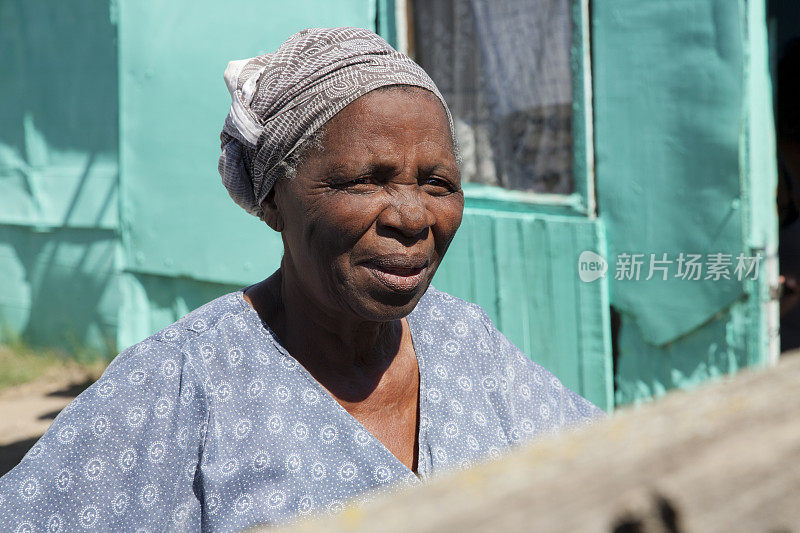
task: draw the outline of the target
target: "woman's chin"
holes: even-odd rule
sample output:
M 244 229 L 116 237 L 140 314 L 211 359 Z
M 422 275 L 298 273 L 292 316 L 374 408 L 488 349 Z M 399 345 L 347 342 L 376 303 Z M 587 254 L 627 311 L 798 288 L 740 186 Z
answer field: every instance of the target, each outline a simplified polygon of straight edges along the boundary
M 411 313 L 429 286 L 429 281 L 419 284 L 412 291 L 395 291 L 382 286 L 372 287 L 368 290 L 361 293 L 367 298 L 360 298 L 357 307 L 361 308 L 360 313 L 363 317 L 376 322 L 382 322 L 400 319 Z

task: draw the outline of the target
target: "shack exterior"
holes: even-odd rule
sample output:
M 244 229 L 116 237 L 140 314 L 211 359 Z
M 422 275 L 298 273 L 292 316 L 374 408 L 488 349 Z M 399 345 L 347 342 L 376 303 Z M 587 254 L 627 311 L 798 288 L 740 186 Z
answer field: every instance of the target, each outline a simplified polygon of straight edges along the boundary
M 441 289 L 481 305 L 507 336 L 571 387 L 605 409 L 657 395 L 672 387 L 687 387 L 745 366 L 769 364 L 777 358 L 775 166 L 767 19 L 764 0 L 614 0 L 455 0 L 413 3 L 406 0 L 236 0 L 229 2 L 138 0 L 52 2 L 45 0 L 8 0 L 0 4 L 0 265 L 0 322 L 3 338 L 76 350 L 88 346 L 109 357 L 217 296 L 261 279 L 278 267 L 282 248 L 279 236 L 239 209 L 226 195 L 218 177 L 219 131 L 229 103 L 221 75 L 227 61 L 269 52 L 295 31 L 313 26 L 359 26 L 376 30 L 399 48 L 414 54 L 451 93 L 481 77 L 468 72 L 446 79 L 448 69 L 424 64 L 437 48 L 449 53 L 471 36 L 464 57 L 482 57 L 487 95 L 501 95 L 527 67 L 504 64 L 494 42 L 517 48 L 522 59 L 537 57 L 527 42 L 563 51 L 551 64 L 567 70 L 567 101 L 546 101 L 546 112 L 524 109 L 525 135 L 531 136 L 530 124 L 560 124 L 569 137 L 550 146 L 556 178 L 529 187 L 524 164 L 512 172 L 502 167 L 518 152 L 498 150 L 494 161 L 479 155 L 483 132 L 463 101 L 452 103 L 476 145 L 468 153 L 465 221 L 433 283 Z M 681 274 L 690 253 L 703 269 L 697 277 Z M 522 100 L 495 98 L 489 112 Z M 429 29 L 425 25 L 442 19 L 449 23 Z M 489 147 L 498 130 L 488 129 Z

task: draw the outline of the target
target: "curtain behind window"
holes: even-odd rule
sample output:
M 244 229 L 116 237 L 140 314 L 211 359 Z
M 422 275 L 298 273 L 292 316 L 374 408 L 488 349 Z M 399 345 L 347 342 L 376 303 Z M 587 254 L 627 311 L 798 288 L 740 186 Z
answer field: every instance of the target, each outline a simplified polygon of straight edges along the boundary
M 567 194 L 573 192 L 572 165 L 572 97 L 570 0 L 417 0 L 413 7 L 413 17 L 416 60 L 433 78 L 450 106 L 454 118 L 462 159 L 462 176 L 465 181 L 497 185 L 508 189 Z

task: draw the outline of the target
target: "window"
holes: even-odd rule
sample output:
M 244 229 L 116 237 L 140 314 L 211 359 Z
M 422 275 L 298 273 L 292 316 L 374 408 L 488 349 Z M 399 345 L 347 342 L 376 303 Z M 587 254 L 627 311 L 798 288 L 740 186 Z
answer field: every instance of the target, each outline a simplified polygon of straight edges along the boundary
M 512 190 L 569 195 L 577 190 L 573 173 L 573 105 L 571 0 L 425 0 L 414 2 L 411 10 L 410 49 L 416 60 L 434 79 L 448 103 L 453 114 L 462 162 L 462 176 L 465 182 L 493 185 Z

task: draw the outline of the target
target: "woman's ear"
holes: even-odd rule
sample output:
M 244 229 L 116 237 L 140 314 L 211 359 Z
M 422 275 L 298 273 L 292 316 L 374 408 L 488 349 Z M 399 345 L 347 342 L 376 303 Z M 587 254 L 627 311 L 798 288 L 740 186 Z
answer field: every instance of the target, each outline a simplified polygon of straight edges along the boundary
M 268 226 L 277 232 L 282 232 L 284 227 L 283 217 L 282 217 L 275 198 L 276 194 L 277 182 L 271 188 L 267 195 L 261 203 L 261 209 L 263 214 L 262 219 Z

